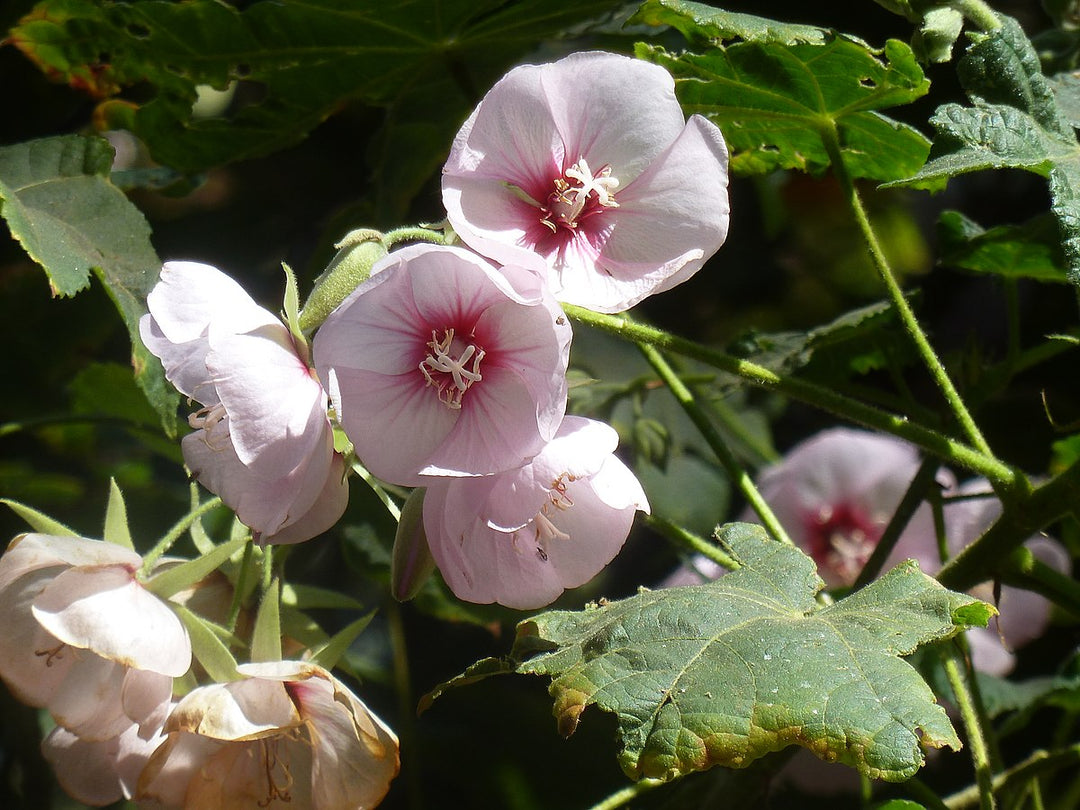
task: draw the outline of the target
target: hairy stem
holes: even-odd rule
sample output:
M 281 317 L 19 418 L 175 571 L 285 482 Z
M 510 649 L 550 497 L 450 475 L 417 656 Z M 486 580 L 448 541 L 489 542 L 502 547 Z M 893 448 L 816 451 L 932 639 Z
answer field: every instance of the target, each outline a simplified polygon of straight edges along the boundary
M 695 400 L 693 394 L 679 378 L 658 350 L 651 345 L 643 344 L 638 347 L 709 444 L 732 481 L 759 517 L 767 530 L 777 539 L 789 545 L 795 545 L 754 484 L 749 475 L 738 462 L 716 428 Z
M 619 790 L 592 806 L 591 810 L 613 810 L 622 807 L 632 800 L 653 789 L 665 783 L 661 780 L 655 779 L 643 779 L 637 782 Z
M 597 313 L 572 305 L 563 305 L 564 311 L 576 321 L 602 330 L 617 337 L 691 358 L 738 377 L 756 387 L 772 391 L 819 408 L 853 422 L 897 436 L 944 460 L 983 476 L 992 482 L 1011 488 L 1025 485 L 1026 480 L 1021 473 L 994 457 L 932 429 L 910 422 L 906 416 L 895 414 L 836 393 L 834 389 L 796 378 L 782 375 L 768 368 L 676 336 L 657 328 L 633 322 L 621 317 Z
M 946 675 L 954 694 L 967 734 L 976 776 L 980 810 L 995 810 L 997 805 L 994 797 L 992 773 L 989 752 L 976 705 L 960 663 L 955 647 L 949 646 L 943 653 L 943 661 Z
M 727 570 L 734 570 L 741 567 L 740 563 L 726 553 L 714 543 L 708 541 L 694 533 L 665 518 L 652 514 L 644 516 L 644 522 L 651 528 L 675 543 L 703 556 Z

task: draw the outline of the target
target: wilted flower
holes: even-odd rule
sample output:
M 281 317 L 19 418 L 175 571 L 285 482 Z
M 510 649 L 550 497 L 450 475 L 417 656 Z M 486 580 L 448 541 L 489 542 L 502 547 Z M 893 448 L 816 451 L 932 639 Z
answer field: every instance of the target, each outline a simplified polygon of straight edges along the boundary
M 81 738 L 60 726 L 56 726 L 42 742 L 42 755 L 53 769 L 59 783 L 72 798 L 92 806 L 104 806 L 133 796 L 138 779 L 150 756 L 165 739 L 159 733 L 146 739 L 140 736 L 138 725 L 133 724 L 119 736 L 101 740 L 88 740 Z
M 27 534 L 16 538 L 0 560 L 0 611 L 8 618 L 4 634 L 0 634 L 0 675 L 18 699 L 32 706 L 47 708 L 58 724 L 84 740 L 104 740 L 118 736 L 137 723 L 144 737 L 151 736 L 161 725 L 171 699 L 173 678 L 186 674 L 191 662 L 191 645 L 186 631 L 175 613 L 162 600 L 142 587 L 135 574 L 144 563 L 138 554 L 120 546 L 81 538 Z
M 196 688 L 177 703 L 164 728 L 167 739 L 152 756 L 139 779 L 136 799 L 140 804 L 164 809 L 213 807 L 310 808 L 314 810 L 352 810 L 375 807 L 385 795 L 399 767 L 398 742 L 392 731 L 341 683 L 322 667 L 309 663 L 286 661 L 241 665 L 242 680 Z
M 538 255 L 558 300 L 605 312 L 623 311 L 650 294 L 671 288 L 692 276 L 723 243 L 728 230 L 727 149 L 719 129 L 697 114 L 685 122 L 671 76 L 659 66 L 619 55 L 591 52 L 574 54 L 551 64 L 522 66 L 512 70 L 491 89 L 457 135 L 443 173 L 443 198 L 451 225 L 467 246 L 503 264 L 527 264 Z
M 565 379 L 571 333 L 567 319 L 536 276 L 520 268 L 506 267 L 502 273 L 472 252 L 457 248 L 417 245 L 393 252 L 374 266 L 373 275 L 332 313 L 314 337 L 315 365 L 329 388 L 337 416 L 361 460 L 375 476 L 397 484 L 418 485 L 426 475 L 481 475 L 517 467 L 536 453 L 553 437 L 564 414 L 567 388 Z
M 428 485 L 424 501 L 424 525 L 430 550 L 446 582 L 459 598 L 478 603 L 494 602 L 520 609 L 538 608 L 551 602 L 567 588 L 580 586 L 597 574 L 619 552 L 629 532 L 636 510 L 649 511 L 645 493 L 631 471 L 613 455 L 618 438 L 611 426 L 579 417 L 567 416 L 554 439 L 527 464 L 518 469 L 483 478 L 433 480 Z
M 192 262 L 167 262 L 147 301 L 149 313 L 140 320 L 140 333 L 147 348 L 162 360 L 167 376 L 182 393 L 204 405 L 188 419 L 195 431 L 181 442 L 186 463 L 201 483 L 220 497 L 252 531 L 258 543 L 291 543 L 308 539 L 330 528 L 346 509 L 348 492 L 343 459 L 334 453 L 332 428 L 327 416 L 327 395 L 309 368 L 291 333 L 274 315 L 256 304 L 236 282 L 211 266 Z

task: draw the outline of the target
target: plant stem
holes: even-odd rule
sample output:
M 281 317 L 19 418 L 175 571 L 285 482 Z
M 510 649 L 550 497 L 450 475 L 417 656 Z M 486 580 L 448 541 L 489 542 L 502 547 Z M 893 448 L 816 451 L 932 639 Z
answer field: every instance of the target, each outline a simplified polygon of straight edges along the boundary
M 879 243 L 857 189 L 844 163 L 838 133 L 831 121 L 829 126 L 823 127 L 820 134 L 830 156 L 833 172 L 840 183 L 847 203 L 851 210 L 868 249 L 873 264 L 903 325 L 936 385 L 944 397 L 959 425 L 973 447 L 986 456 L 993 457 L 992 452 L 918 322 L 895 277 Z
M 191 511 L 169 530 L 147 554 L 143 555 L 143 571 L 148 572 L 152 570 L 154 564 L 183 534 L 199 517 L 215 508 L 221 506 L 222 502 L 220 498 L 214 497 Z
M 612 794 L 600 802 L 592 806 L 591 810 L 614 810 L 623 806 L 635 798 L 665 783 L 661 780 L 655 779 L 643 779 Z
M 225 625 L 230 632 L 235 632 L 236 624 L 242 605 L 246 581 L 251 572 L 255 545 L 248 542 L 245 546 L 237 578 L 234 584 L 233 595 Z
M 992 782 L 992 787 L 995 792 L 1002 793 L 1046 773 L 1065 768 L 1075 768 L 1080 762 L 1080 744 L 1075 744 L 1066 748 L 1052 752 L 1037 750 L 1020 763 L 994 776 Z M 946 806 L 952 810 L 964 810 L 977 806 L 979 802 L 979 786 L 972 786 L 950 796 L 945 799 Z
M 953 691 L 966 730 L 975 771 L 980 810 L 995 810 L 997 805 L 994 796 L 990 757 L 976 705 L 965 676 L 961 670 L 959 657 L 954 646 L 950 645 L 943 650 L 943 662 L 947 678 Z
M 644 522 L 656 531 L 678 544 L 686 547 L 696 553 L 700 554 L 721 567 L 731 571 L 741 567 L 739 562 L 724 552 L 721 548 L 679 525 L 665 518 L 652 514 L 644 515 Z
M 663 381 L 706 440 L 735 485 L 761 520 L 767 531 L 778 540 L 789 545 L 795 545 L 754 484 L 749 475 L 738 462 L 714 425 L 700 407 L 689 390 L 655 347 L 640 343 L 639 349 Z
M 831 388 L 796 378 L 783 376 L 768 368 L 676 336 L 662 330 L 612 315 L 597 313 L 577 306 L 563 304 L 563 310 L 576 321 L 594 327 L 626 340 L 648 345 L 697 360 L 710 366 L 739 377 L 754 386 L 781 394 L 837 415 L 843 418 L 902 438 L 944 460 L 965 468 L 1005 487 L 1023 486 L 1026 481 L 1021 473 L 994 457 L 939 432 L 909 421 L 906 416 L 894 414 L 837 393 Z
M 950 0 L 948 5 L 958 11 L 966 18 L 984 31 L 992 31 L 1001 27 L 1001 22 L 994 10 L 981 0 Z
M 404 771 L 408 774 L 407 783 L 409 803 L 414 810 L 419 810 L 425 806 L 422 783 L 416 777 L 421 771 L 417 760 L 415 725 L 416 710 L 412 690 L 406 634 L 400 606 L 396 600 L 388 599 L 385 605 L 393 659 L 393 673 L 398 700 L 400 732 L 403 744 L 401 748 L 408 761 L 408 767 Z

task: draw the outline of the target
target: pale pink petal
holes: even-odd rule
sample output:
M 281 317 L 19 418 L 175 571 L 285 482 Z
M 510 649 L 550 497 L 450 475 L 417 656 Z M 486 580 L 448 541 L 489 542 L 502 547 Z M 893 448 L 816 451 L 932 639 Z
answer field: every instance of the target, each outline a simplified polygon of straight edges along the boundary
M 258 542 L 265 544 L 293 544 L 313 538 L 333 527 L 344 513 L 348 503 L 349 489 L 344 458 L 340 454 L 334 453 L 323 488 L 311 507 L 294 520 L 291 514 L 286 523 L 274 533 L 260 536 Z
M 128 669 L 124 675 L 121 696 L 124 714 L 138 726 L 146 737 L 156 736 L 157 732 L 162 728 L 171 705 L 173 678 L 153 671 L 135 669 Z
M 6 617 L 4 630 L 0 635 L 0 676 L 11 691 L 21 702 L 37 707 L 46 706 L 67 676 L 76 659 L 76 652 L 45 631 L 31 613 L 32 602 L 57 574 L 57 568 L 38 568 L 0 589 L 0 614 Z M 0 564 L 7 560 L 6 554 Z
M 78 801 L 93 806 L 104 806 L 124 798 L 124 793 L 116 771 L 116 762 L 119 746 L 117 737 L 96 741 L 84 740 L 57 725 L 42 742 L 42 754 L 53 770 L 59 783 L 66 793 Z
M 34 601 L 32 610 L 35 617 L 48 632 L 69 645 L 92 650 L 99 655 L 126 666 L 149 670 L 173 677 L 180 677 L 190 668 L 191 648 L 186 631 L 175 613 L 157 597 L 144 589 L 126 568 L 107 566 L 93 569 L 73 568 L 58 575 Z
M 272 470 L 283 472 L 293 469 L 303 458 L 317 451 L 326 420 L 327 397 L 320 384 L 312 378 L 306 366 L 297 355 L 290 335 L 283 325 L 277 323 L 249 333 L 225 336 L 213 342 L 212 351 L 206 356 L 206 367 L 211 374 L 220 399 L 230 417 L 232 442 L 241 461 L 263 475 L 269 475 Z
M 69 675 L 50 699 L 48 707 L 56 722 L 84 739 L 102 740 L 117 736 L 133 723 L 123 712 L 122 690 L 124 667 L 87 651 L 68 648 L 77 660 Z
M 139 807 L 154 810 L 177 810 L 188 807 L 184 802 L 190 784 L 211 755 L 226 744 L 210 738 L 183 732 L 172 732 L 150 757 L 138 778 L 134 795 Z M 206 810 L 215 810 L 213 804 Z
M 7 587 L 10 582 L 30 571 L 44 567 L 62 565 L 74 566 L 81 565 L 125 565 L 136 568 L 142 565 L 142 558 L 133 551 L 118 545 L 71 536 L 54 536 L 31 533 L 17 536 L 0 559 L 0 591 Z

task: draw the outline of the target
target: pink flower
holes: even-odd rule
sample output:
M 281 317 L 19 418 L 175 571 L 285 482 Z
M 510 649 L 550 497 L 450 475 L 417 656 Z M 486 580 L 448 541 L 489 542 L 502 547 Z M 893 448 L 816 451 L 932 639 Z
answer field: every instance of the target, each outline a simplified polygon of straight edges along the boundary
M 314 338 L 314 358 L 321 377 L 327 381 L 337 416 L 362 462 L 374 475 L 392 483 L 414 486 L 430 475 L 482 475 L 517 467 L 537 453 L 554 435 L 565 411 L 567 367 L 571 330 L 561 310 L 533 273 L 507 266 L 501 273 L 477 255 L 459 248 L 416 245 L 393 252 L 375 265 L 372 276 L 329 316 Z
M 307 662 L 283 662 L 241 665 L 242 680 L 196 688 L 177 703 L 164 728 L 167 739 L 151 757 L 138 782 L 137 803 L 166 810 L 209 807 L 310 808 L 314 810 L 352 810 L 376 807 L 385 795 L 399 768 L 398 740 L 391 730 L 327 670 Z
M 431 480 L 424 498 L 424 525 L 431 552 L 446 582 L 460 599 L 480 603 L 496 602 L 513 608 L 530 609 L 548 605 L 566 589 L 580 586 L 597 574 L 620 550 L 629 532 L 636 510 L 649 511 L 645 493 L 631 471 L 613 455 L 618 436 L 609 425 L 569 415 L 552 441 L 528 463 L 518 469 L 483 478 Z
M 57 725 L 42 742 L 42 755 L 53 769 L 59 783 L 72 798 L 91 806 L 104 806 L 133 796 L 138 779 L 149 758 L 165 738 L 158 734 L 146 739 L 140 736 L 138 726 L 134 724 L 118 736 L 102 740 L 86 740 Z
M 457 135 L 443 173 L 443 198 L 451 225 L 468 246 L 502 264 L 529 264 L 529 253 L 539 254 L 557 299 L 603 312 L 623 311 L 650 294 L 668 289 L 692 276 L 724 242 L 728 229 L 727 148 L 719 129 L 697 114 L 685 122 L 671 76 L 660 67 L 623 56 L 592 52 L 574 54 L 551 64 L 518 66 L 494 85 Z
M 195 431 L 182 441 L 185 460 L 197 479 L 217 495 L 250 527 L 258 543 L 291 543 L 308 539 L 330 528 L 344 512 L 348 496 L 343 459 L 333 451 L 333 433 L 327 414 L 328 397 L 313 375 L 291 333 L 275 316 L 256 304 L 237 283 L 211 266 L 190 262 L 171 262 L 164 264 L 159 281 L 147 298 L 149 313 L 140 320 L 140 333 L 149 350 L 162 360 L 168 378 L 185 395 L 205 406 L 188 418 Z
M 758 488 L 796 544 L 817 562 L 820 575 L 831 588 L 852 586 L 876 546 L 919 466 L 917 450 L 897 438 L 838 427 L 822 432 L 792 448 L 782 462 L 763 471 L 757 482 Z M 1049 620 L 1050 604 L 1038 594 L 1006 586 L 1001 589 L 998 619 L 987 628 L 972 628 L 967 632 L 976 669 L 1001 676 L 1013 668 L 1015 661 L 1010 649 L 1042 635 Z M 950 555 L 954 555 L 981 535 L 1001 513 L 1001 505 L 984 479 L 957 486 L 951 473 L 940 471 L 937 480 L 947 498 L 943 513 L 946 542 Z M 927 503 L 918 508 L 883 565 L 885 572 L 909 557 L 916 560 L 925 574 L 936 575 L 942 564 L 932 513 Z M 1033 537 L 1025 544 L 1041 561 L 1064 572 L 1068 567 L 1067 553 L 1046 537 Z M 720 575 L 719 567 L 701 557 L 694 560 L 694 571 L 680 570 L 665 582 L 667 586 L 689 584 Z M 995 601 L 990 583 L 984 583 L 971 592 L 988 603 Z M 743 519 L 756 521 L 756 517 L 747 512 Z M 959 500 L 952 497 L 981 495 Z
M 0 634 L 0 676 L 19 700 L 32 706 L 47 708 L 58 724 L 84 740 L 106 740 L 126 732 L 134 722 L 146 736 L 161 726 L 171 698 L 173 678 L 185 675 L 191 663 L 191 645 L 183 625 L 166 603 L 144 589 L 135 576 L 143 562 L 139 554 L 119 546 L 80 538 L 27 534 L 16 538 L 0 560 L 0 611 L 8 618 L 4 634 Z

